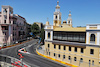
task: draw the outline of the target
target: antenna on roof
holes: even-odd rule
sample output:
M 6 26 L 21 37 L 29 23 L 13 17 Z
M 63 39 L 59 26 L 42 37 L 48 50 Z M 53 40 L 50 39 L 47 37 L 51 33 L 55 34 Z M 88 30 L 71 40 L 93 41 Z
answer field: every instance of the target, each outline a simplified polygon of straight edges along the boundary
M 57 1 L 57 5 L 59 5 L 59 1 Z

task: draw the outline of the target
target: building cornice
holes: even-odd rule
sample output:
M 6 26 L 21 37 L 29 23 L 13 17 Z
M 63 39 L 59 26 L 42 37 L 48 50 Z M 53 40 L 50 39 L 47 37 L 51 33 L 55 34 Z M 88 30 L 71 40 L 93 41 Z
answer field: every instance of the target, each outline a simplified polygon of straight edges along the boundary
M 46 31 L 53 31 L 53 29 L 43 29 Z
M 100 45 L 87 44 L 83 43 L 70 42 L 64 41 L 59 41 L 55 40 L 51 41 L 45 40 L 45 42 L 52 42 L 54 44 L 63 45 L 74 46 L 81 47 L 85 48 L 87 46 L 98 47 L 99 49 Z
M 94 30 L 89 30 L 91 29 L 85 31 L 87 32 L 94 31 L 92 32 L 96 31 L 94 32 L 100 32 L 100 28 L 98 31 L 98 29 Z

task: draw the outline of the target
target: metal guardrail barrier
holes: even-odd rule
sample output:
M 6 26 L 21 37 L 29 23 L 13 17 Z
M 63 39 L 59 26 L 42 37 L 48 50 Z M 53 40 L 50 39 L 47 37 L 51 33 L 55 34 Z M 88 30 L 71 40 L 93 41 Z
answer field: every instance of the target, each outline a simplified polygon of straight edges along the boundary
M 32 67 L 28 65 L 21 60 L 23 59 L 20 59 L 20 60 L 9 56 L 3 55 L 0 54 L 0 67 L 16 67 L 16 66 L 19 67 Z M 2 65 L 3 65 L 4 66 L 2 66 Z

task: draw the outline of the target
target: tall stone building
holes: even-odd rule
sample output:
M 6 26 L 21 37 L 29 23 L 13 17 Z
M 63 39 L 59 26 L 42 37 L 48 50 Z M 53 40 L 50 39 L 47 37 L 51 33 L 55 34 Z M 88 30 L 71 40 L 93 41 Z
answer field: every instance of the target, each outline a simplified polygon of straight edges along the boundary
M 53 17 L 54 15 L 53 21 L 53 25 L 50 25 L 49 22 L 46 22 L 46 25 L 44 29 L 45 29 L 45 41 L 44 39 L 45 45 L 45 54 L 49 57 L 53 58 L 53 60 L 58 60 L 59 62 L 63 61 L 62 62 L 72 66 L 73 67 L 100 67 L 100 24 L 89 24 L 85 27 L 73 27 L 72 25 L 71 10 L 69 13 L 67 21 L 68 22 L 64 21 L 63 21 L 62 25 L 61 22 L 61 15 L 59 3 L 58 1 L 57 4 Z
M 27 37 L 26 31 L 27 33 L 26 28 L 27 23 L 25 18 L 17 14 L 13 14 L 13 8 L 10 6 L 2 6 L 0 14 L 0 46 L 6 46 L 14 44 L 14 43 L 22 41 L 26 39 Z

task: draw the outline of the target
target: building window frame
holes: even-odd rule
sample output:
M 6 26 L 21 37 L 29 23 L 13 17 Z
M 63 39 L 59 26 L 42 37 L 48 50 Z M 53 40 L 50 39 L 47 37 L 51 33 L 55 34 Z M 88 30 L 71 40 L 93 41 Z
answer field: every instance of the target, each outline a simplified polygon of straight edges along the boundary
M 90 54 L 93 55 L 94 55 L 94 49 L 90 49 Z
M 75 56 L 74 59 L 75 63 L 77 60 L 77 58 Z
M 54 43 L 54 49 L 56 49 L 56 45 Z
M 69 51 L 71 51 L 71 46 L 69 46 Z
M 60 58 L 60 54 L 58 54 L 58 58 Z
M 48 48 L 50 48 L 50 44 L 48 44 Z
M 74 50 L 74 52 L 77 52 L 77 47 L 75 47 Z
M 57 15 L 55 17 L 57 20 Z
M 49 55 L 50 57 L 50 53 L 49 51 Z
M 4 20 L 4 24 L 5 23 L 8 21 Z
M 68 56 L 68 60 L 71 60 L 71 56 Z
M 48 39 L 50 39 L 50 35 L 51 36 L 49 31 L 48 34 Z
M 61 49 L 61 45 L 59 45 L 58 49 L 60 50 Z
M 83 63 L 83 58 L 80 58 L 80 63 Z
M 94 60 L 92 60 L 92 64 L 94 67 Z
M 66 46 L 63 46 L 63 50 L 66 50 Z
M 65 59 L 65 55 L 63 55 L 63 59 Z
M 82 47 L 81 49 L 81 53 L 84 53 L 84 49 Z
M 90 43 L 95 43 L 95 36 L 96 38 L 95 34 L 91 34 L 90 37 Z
M 54 52 L 54 56 L 55 58 L 55 54 Z
M 91 64 L 91 60 L 89 60 L 89 66 Z

